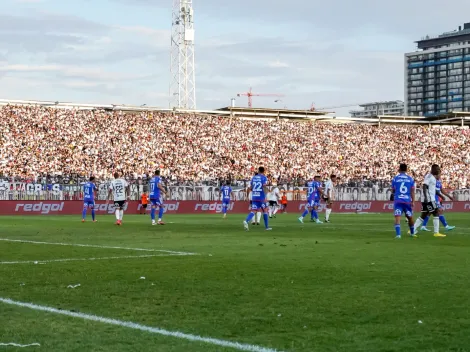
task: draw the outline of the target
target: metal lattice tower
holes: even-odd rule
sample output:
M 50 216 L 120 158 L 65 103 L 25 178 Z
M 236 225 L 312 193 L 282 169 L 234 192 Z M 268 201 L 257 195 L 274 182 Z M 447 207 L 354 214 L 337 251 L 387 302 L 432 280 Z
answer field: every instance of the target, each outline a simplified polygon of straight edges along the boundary
M 173 0 L 172 24 L 171 45 L 171 70 L 170 95 L 170 108 L 175 108 L 196 109 L 196 94 L 195 71 L 194 44 L 194 20 L 192 4 L 193 0 Z

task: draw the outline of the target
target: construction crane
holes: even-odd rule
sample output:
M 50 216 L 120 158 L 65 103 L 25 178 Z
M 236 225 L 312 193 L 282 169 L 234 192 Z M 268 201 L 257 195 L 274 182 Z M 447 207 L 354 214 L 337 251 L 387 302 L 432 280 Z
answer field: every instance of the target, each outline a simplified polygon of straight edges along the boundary
M 249 91 L 245 93 L 241 93 L 237 94 L 238 97 L 243 96 L 247 96 L 248 98 L 248 107 L 251 108 L 252 108 L 252 98 L 253 96 L 272 97 L 284 97 L 284 95 L 276 94 L 256 94 L 252 93 L 252 88 L 250 87 Z
M 350 104 L 338 106 L 329 107 L 319 108 L 315 108 L 314 103 L 312 103 L 310 110 L 311 111 L 319 111 L 335 109 L 351 107 L 358 106 L 362 104 Z

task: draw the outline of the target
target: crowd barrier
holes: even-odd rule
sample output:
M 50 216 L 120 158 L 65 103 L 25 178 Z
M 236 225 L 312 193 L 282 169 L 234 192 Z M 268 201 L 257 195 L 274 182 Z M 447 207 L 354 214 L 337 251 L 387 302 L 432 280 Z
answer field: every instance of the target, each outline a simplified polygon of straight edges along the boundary
M 83 208 L 83 201 L 0 201 L 0 215 L 73 215 L 80 214 Z M 218 213 L 222 213 L 222 205 L 220 202 L 200 201 L 169 201 L 164 204 L 165 213 L 170 214 L 187 214 Z M 337 213 L 353 213 L 357 212 L 372 213 L 388 213 L 393 211 L 393 202 L 375 201 L 338 201 L 333 204 L 333 211 Z M 443 209 L 448 212 L 466 212 L 470 210 L 470 202 L 457 202 L 443 202 Z M 237 201 L 230 204 L 229 209 L 229 213 L 246 214 L 249 208 L 249 203 L 245 201 Z M 112 214 L 114 211 L 114 205 L 112 202 L 98 201 L 95 205 L 96 214 Z M 306 206 L 305 202 L 295 201 L 288 203 L 287 211 L 295 213 L 303 211 Z M 126 213 L 131 214 L 140 212 L 141 206 L 140 202 L 136 201 L 131 201 L 126 203 L 125 208 Z M 421 210 L 421 204 L 417 202 L 414 208 L 417 213 Z M 319 211 L 324 211 L 326 204 L 322 204 Z

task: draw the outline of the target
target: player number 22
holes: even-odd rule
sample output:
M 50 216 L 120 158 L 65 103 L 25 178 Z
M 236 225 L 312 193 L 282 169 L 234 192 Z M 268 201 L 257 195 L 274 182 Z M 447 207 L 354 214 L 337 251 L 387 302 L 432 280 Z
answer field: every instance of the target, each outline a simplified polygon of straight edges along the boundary
M 262 183 L 260 182 L 254 182 L 253 185 L 253 192 L 261 192 L 262 190 Z

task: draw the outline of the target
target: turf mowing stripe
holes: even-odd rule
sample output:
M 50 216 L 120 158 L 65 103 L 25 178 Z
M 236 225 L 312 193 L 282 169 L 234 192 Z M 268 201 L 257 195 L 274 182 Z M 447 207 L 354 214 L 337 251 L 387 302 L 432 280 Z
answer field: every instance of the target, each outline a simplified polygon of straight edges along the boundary
M 50 307 L 16 301 L 6 298 L 0 298 L 0 302 L 11 305 L 30 309 L 40 311 L 62 315 L 92 321 L 119 326 L 165 336 L 173 337 L 186 340 L 205 343 L 235 349 L 240 351 L 257 352 L 282 352 L 277 350 L 260 346 L 235 342 L 220 339 L 189 334 L 177 331 L 170 331 L 160 328 L 147 326 L 131 322 L 107 318 L 94 315 L 74 312 L 52 308 Z
M 196 255 L 197 253 L 186 252 L 172 251 L 167 250 L 149 249 L 138 248 L 120 247 L 111 246 L 95 245 L 84 244 L 64 243 L 41 242 L 37 241 L 21 240 L 17 240 L 5 238 L 0 238 L 0 241 L 11 242 L 23 243 L 38 244 L 49 245 L 66 246 L 87 247 L 92 248 L 113 249 L 130 250 L 137 251 L 158 252 L 174 254 L 185 255 Z
M 17 264 L 42 264 L 58 262 L 62 262 L 85 261 L 107 260 L 124 259 L 147 258 L 156 257 L 160 257 L 181 256 L 185 256 L 188 254 L 157 254 L 153 255 L 129 256 L 102 257 L 92 258 L 66 258 L 62 259 L 42 260 L 15 261 L 8 261 L 0 262 L 0 265 Z

